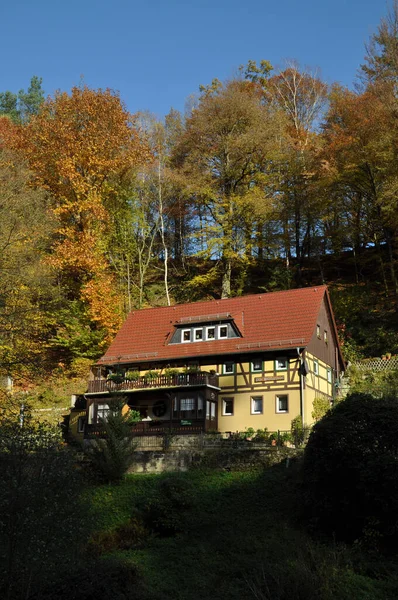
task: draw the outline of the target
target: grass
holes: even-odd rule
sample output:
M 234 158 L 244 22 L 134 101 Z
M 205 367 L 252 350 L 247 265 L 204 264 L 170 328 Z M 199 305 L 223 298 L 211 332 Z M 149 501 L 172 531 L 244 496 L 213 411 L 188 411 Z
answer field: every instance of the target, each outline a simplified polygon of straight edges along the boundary
M 337 598 L 343 600 L 385 600 L 396 598 L 398 577 L 392 562 L 391 569 L 384 564 L 384 575 L 376 569 L 370 574 L 369 559 L 359 558 L 356 551 L 332 544 L 323 544 L 310 538 L 294 517 L 297 513 L 296 469 L 277 466 L 262 472 L 237 473 L 215 472 L 192 472 L 173 476 L 170 481 L 186 485 L 195 492 L 187 507 L 180 508 L 178 491 L 174 497 L 178 533 L 164 537 L 153 533 L 148 535 L 143 545 L 122 550 L 115 548 L 113 554 L 137 568 L 143 584 L 138 596 L 142 600 L 235 600 L 269 600 L 329 600 Z M 167 483 L 169 475 L 153 476 L 128 476 L 120 486 L 102 486 L 91 490 L 88 497 L 98 531 L 110 531 L 144 510 L 147 505 L 157 506 L 166 500 L 159 492 L 162 481 Z M 165 503 L 166 515 L 170 513 L 170 504 Z

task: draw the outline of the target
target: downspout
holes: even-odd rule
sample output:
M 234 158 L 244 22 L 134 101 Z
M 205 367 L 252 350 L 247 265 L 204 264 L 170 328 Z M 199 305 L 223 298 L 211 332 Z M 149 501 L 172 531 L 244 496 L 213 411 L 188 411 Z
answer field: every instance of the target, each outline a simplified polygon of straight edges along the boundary
M 304 373 L 305 369 L 304 362 L 304 353 L 305 349 L 303 348 L 301 352 L 299 347 L 296 348 L 300 363 L 299 373 L 300 375 L 300 412 L 302 420 L 303 427 L 305 423 L 305 402 Z

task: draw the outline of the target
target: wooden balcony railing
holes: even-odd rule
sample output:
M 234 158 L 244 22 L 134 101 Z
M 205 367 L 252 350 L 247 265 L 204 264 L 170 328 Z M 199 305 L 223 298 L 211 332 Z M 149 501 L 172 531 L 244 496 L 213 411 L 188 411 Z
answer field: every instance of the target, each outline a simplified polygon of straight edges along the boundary
M 168 420 L 158 421 L 144 421 L 136 423 L 132 427 L 134 435 L 139 436 L 150 436 L 163 435 L 171 432 L 176 435 L 193 434 L 197 434 L 203 432 L 209 428 L 203 420 L 191 420 L 187 425 L 182 425 L 180 420 L 173 419 L 172 421 Z M 106 436 L 106 431 L 103 425 L 99 424 L 86 424 L 85 429 L 85 437 L 89 439 L 101 438 Z
M 154 378 L 139 377 L 137 380 L 131 381 L 125 380 L 120 383 L 116 383 L 108 380 L 97 380 L 89 381 L 88 386 L 88 393 L 109 392 L 118 391 L 131 391 L 151 388 L 156 389 L 162 388 L 179 387 L 212 386 L 218 388 L 218 376 L 203 372 L 196 373 L 183 373 L 171 376 L 161 375 Z

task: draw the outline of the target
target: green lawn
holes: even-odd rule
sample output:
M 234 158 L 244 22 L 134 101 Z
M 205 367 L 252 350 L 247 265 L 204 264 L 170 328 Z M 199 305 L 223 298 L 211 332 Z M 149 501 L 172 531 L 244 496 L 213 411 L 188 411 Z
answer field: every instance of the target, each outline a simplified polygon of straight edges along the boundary
M 124 524 L 133 516 L 136 520 L 164 503 L 165 514 L 163 518 L 179 531 L 166 537 L 149 531 L 137 543 L 123 544 L 123 549 L 114 547 L 111 552 L 115 557 L 126 560 L 137 569 L 143 585 L 136 597 L 145 600 L 219 600 L 223 599 L 324 600 L 334 599 L 365 600 L 387 600 L 397 597 L 396 584 L 398 580 L 395 568 L 381 560 L 383 571 L 378 566 L 376 557 L 370 558 L 362 552 L 330 544 L 326 545 L 311 539 L 297 520 L 298 502 L 295 467 L 289 469 L 279 466 L 263 472 L 240 473 L 212 472 L 194 472 L 171 476 L 129 476 L 119 486 L 102 486 L 91 489 L 88 496 L 97 532 L 111 531 Z M 158 487 L 172 481 L 173 499 L 167 502 Z M 186 490 L 187 503 L 179 502 L 186 497 L 178 494 L 179 485 Z

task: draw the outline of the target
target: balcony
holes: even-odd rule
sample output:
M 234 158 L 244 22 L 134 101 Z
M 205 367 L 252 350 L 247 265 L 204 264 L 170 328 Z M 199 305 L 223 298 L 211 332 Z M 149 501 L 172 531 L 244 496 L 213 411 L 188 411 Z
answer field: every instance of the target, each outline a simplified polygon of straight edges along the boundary
M 210 386 L 219 389 L 218 376 L 204 372 L 196 373 L 183 373 L 170 376 L 164 375 L 160 375 L 154 378 L 150 378 L 143 376 L 133 381 L 125 380 L 119 383 L 107 380 L 97 380 L 89 381 L 87 394 L 91 394 L 107 392 L 131 392 L 149 389 L 182 388 L 187 387 L 197 387 Z

